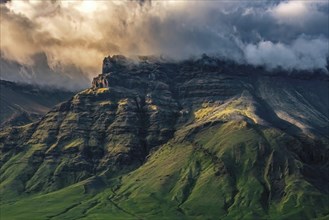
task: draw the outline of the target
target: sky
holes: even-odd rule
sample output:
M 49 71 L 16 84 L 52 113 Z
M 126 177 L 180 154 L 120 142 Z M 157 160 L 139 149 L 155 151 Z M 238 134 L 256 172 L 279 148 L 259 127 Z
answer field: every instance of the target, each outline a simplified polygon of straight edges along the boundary
M 118 1 L 102 0 L 36 0 L 1 0 L 1 60 L 1 78 L 16 81 L 20 81 L 76 89 L 88 87 L 91 78 L 100 73 L 102 61 L 105 56 L 116 54 L 122 54 L 126 56 L 147 55 L 164 56 L 179 60 L 195 57 L 205 53 L 241 63 L 265 66 L 269 69 L 280 67 L 288 70 L 299 69 L 303 70 L 326 69 L 329 52 L 329 0 L 312 1 L 304 0 L 300 1 L 294 0 L 287 1 L 271 0 L 258 1 L 186 0 L 122 0 Z

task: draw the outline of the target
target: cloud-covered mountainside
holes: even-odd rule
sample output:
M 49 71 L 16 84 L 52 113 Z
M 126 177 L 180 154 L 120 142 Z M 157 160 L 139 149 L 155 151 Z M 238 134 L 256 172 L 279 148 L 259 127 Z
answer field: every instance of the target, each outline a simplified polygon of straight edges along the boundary
M 33 86 L 24 84 L 19 84 L 11 82 L 0 80 L 0 127 L 8 126 L 21 125 L 27 124 L 38 120 L 45 114 L 53 107 L 58 104 L 69 99 L 74 93 L 57 89 L 41 88 L 37 86 Z
M 2 59 L 14 61 L 27 68 L 31 68 L 36 72 L 40 72 L 36 56 L 41 54 L 46 57 L 45 61 L 52 71 L 64 73 L 71 78 L 70 82 L 84 81 L 85 76 L 90 78 L 99 71 L 100 61 L 107 54 L 123 54 L 128 56 L 139 55 L 162 55 L 177 59 L 184 59 L 204 53 L 255 65 L 264 65 L 269 68 L 302 69 L 326 68 L 329 47 L 328 42 L 329 27 L 328 10 L 329 5 L 328 1 L 190 1 L 105 1 L 34 1 L 11 1 L 1 4 L 1 51 Z M 53 83 L 61 84 L 63 80 L 61 74 L 56 74 Z M 22 79 L 17 73 L 10 73 L 12 78 Z M 41 74 L 29 74 L 31 81 Z M 47 80 L 34 80 L 40 83 Z
M 329 86 L 328 75 L 320 76 L 264 74 L 264 70 L 250 66 L 241 66 L 204 57 L 200 60 L 178 63 L 165 63 L 146 59 L 141 63 L 134 65 L 122 56 L 114 56 L 104 59 L 103 73 L 93 80 L 92 87 L 80 92 L 67 101 L 49 111 L 41 120 L 25 126 L 0 129 L 0 163 L 1 219 L 100 219 L 194 220 L 207 219 L 245 219 L 292 220 L 328 219 L 329 179 Z
M 51 68 L 47 62 L 46 54 L 37 54 L 32 57 L 35 64 L 31 66 L 22 64 L 16 61 L 12 61 L 0 59 L 1 73 L 0 75 L 1 79 L 5 79 L 8 81 L 16 82 L 20 82 L 26 84 L 31 84 L 54 88 L 62 90 L 66 90 L 75 91 L 87 88 L 90 83 L 88 77 L 84 75 L 82 71 L 74 66 L 74 65 L 63 68 Z

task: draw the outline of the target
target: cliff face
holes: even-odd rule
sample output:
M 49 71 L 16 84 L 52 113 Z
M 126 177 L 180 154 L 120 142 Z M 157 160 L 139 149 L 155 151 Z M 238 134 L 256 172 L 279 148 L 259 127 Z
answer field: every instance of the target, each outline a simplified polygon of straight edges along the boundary
M 91 88 L 76 94 L 73 98 L 50 111 L 39 122 L 23 127 L 2 130 L 0 134 L 1 148 L 1 187 L 5 198 L 30 193 L 55 191 L 81 183 L 86 191 L 103 189 L 113 199 L 103 203 L 120 204 L 131 212 L 143 217 L 147 211 L 153 218 L 160 214 L 151 214 L 152 208 L 161 211 L 168 209 L 168 215 L 191 217 L 200 215 L 209 216 L 229 216 L 238 218 L 241 214 L 238 210 L 243 209 L 252 216 L 266 216 L 291 213 L 288 208 L 300 203 L 320 206 L 310 216 L 321 216 L 325 211 L 325 201 L 329 191 L 325 185 L 328 180 L 329 143 L 328 128 L 329 91 L 327 78 L 302 79 L 297 76 L 291 77 L 281 74 L 260 74 L 263 70 L 247 66 L 240 66 L 205 57 L 199 60 L 173 63 L 147 59 L 137 63 L 120 56 L 104 58 L 103 73 L 94 79 Z M 147 207 L 149 203 L 160 203 L 160 199 L 167 207 Z M 306 211 L 298 210 L 296 216 L 303 216 Z M 146 206 L 129 203 L 135 200 Z M 202 207 L 209 207 L 206 212 Z M 109 186 L 111 192 L 105 190 Z M 302 189 L 307 186 L 307 192 Z

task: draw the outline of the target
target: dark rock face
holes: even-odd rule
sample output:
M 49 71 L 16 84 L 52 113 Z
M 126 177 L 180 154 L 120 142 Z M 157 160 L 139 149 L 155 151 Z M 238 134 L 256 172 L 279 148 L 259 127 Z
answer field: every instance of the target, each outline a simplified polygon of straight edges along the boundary
M 28 150 L 32 156 L 33 167 L 39 167 L 27 174 L 29 179 L 37 178 L 34 173 L 38 172 L 38 180 L 26 185 L 26 191 L 55 190 L 103 172 L 113 174 L 136 168 L 142 164 L 153 149 L 176 137 L 188 137 L 212 124 L 233 120 L 244 120 L 249 123 L 264 126 L 274 126 L 294 136 L 309 134 L 328 140 L 327 125 L 329 116 L 325 111 L 329 105 L 324 92 L 328 91 L 328 81 L 315 79 L 316 83 L 300 79 L 293 79 L 286 76 L 274 75 L 270 76 L 258 75 L 259 69 L 246 66 L 239 66 L 204 57 L 200 60 L 177 63 L 166 63 L 154 60 L 135 63 L 122 56 L 106 57 L 103 62 L 103 73 L 94 79 L 91 88 L 79 93 L 68 101 L 53 109 L 38 122 L 21 131 L 18 142 L 14 133 L 16 129 L 3 132 L 0 137 L 1 142 L 2 164 L 9 160 L 10 156 Z M 318 97 L 317 104 L 311 104 L 312 97 Z M 326 155 L 326 149 L 322 148 L 318 150 Z M 282 190 L 278 181 L 278 191 Z M 306 119 L 312 117 L 312 123 Z M 298 108 L 298 113 L 292 112 Z
M 116 71 L 122 69 L 123 69 L 127 66 L 128 62 L 128 61 L 124 56 L 120 55 L 113 55 L 112 57 L 110 56 L 104 58 L 103 63 L 102 72 L 103 74 L 108 73 L 112 71 Z

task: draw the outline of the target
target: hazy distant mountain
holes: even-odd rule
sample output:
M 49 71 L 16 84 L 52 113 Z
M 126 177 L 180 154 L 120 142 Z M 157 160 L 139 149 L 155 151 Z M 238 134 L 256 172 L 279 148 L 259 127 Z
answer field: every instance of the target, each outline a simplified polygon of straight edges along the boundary
M 328 219 L 329 179 L 329 82 L 326 74 L 302 73 L 267 72 L 263 69 L 224 62 L 204 56 L 202 59 L 173 63 L 145 59 L 137 64 L 121 56 L 114 56 L 104 59 L 103 73 L 94 79 L 92 87 L 77 94 L 68 101 L 52 109 L 38 122 L 25 126 L 2 130 L 0 134 L 1 165 L 0 174 L 0 189 L 2 193 L 1 217 L 6 219 L 248 219 Z
M 1 75 L 1 79 L 9 81 L 47 86 L 76 91 L 86 88 L 90 80 L 77 68 L 73 66 L 61 66 L 61 69 L 53 69 L 49 67 L 47 58 L 45 54 L 40 53 L 35 55 L 31 58 L 34 64 L 32 65 L 23 65 L 17 62 L 6 60 L 0 57 Z
M 47 88 L 46 87 L 40 88 L 39 86 L 35 86 L 26 84 L 20 84 L 8 81 L 0 80 L 0 113 L 0 126 L 9 125 L 21 125 L 29 123 L 41 119 L 41 117 L 57 104 L 64 101 L 68 100 L 74 94 L 73 92 L 63 91 L 57 89 Z

